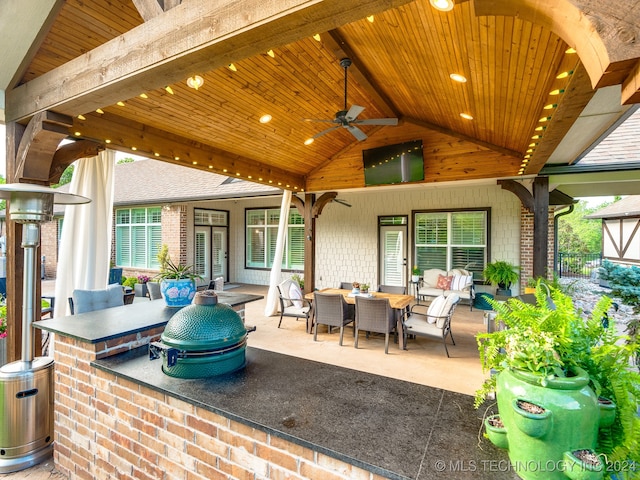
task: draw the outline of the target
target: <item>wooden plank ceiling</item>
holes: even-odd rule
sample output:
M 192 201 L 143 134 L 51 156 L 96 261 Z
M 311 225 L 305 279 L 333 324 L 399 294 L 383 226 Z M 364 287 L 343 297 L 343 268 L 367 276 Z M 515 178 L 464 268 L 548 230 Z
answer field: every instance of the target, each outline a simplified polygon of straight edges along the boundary
M 102 113 L 77 111 L 69 134 L 108 143 L 112 148 L 299 191 L 319 191 L 364 187 L 362 149 L 420 139 L 424 144 L 425 182 L 513 177 L 519 174 L 524 155 L 534 155 L 524 173 L 536 173 L 544 164 L 545 158 L 535 159 L 535 151 L 545 140 L 532 140 L 537 128 L 551 126 L 555 109 L 543 110 L 545 105 L 561 104 L 563 96 L 548 96 L 553 89 L 568 89 L 572 78 L 556 79 L 558 72 L 579 69 L 577 55 L 565 53 L 567 45 L 549 30 L 512 17 L 475 16 L 472 1 L 458 2 L 452 12 L 438 12 L 425 0 L 417 0 L 357 21 L 320 33 L 319 41 L 309 36 L 251 57 L 229 59 L 236 69 L 224 67 L 209 71 L 191 71 L 205 79 L 198 91 L 188 87 L 184 79 L 165 88 L 140 89 L 141 96 L 121 99 L 122 105 L 102 104 Z M 19 85 L 35 79 L 144 23 L 131 0 L 66 0 L 44 40 L 21 77 Z M 358 119 L 398 117 L 398 126 L 360 126 L 369 138 L 359 142 L 345 129 L 340 128 L 316 139 L 310 146 L 304 141 L 329 127 L 330 123 L 308 122 L 305 118 L 331 120 L 344 106 L 344 72 L 339 59 L 349 56 L 354 64 L 348 69 L 348 107 L 355 104 L 366 108 Z M 449 75 L 454 73 L 466 76 L 466 84 L 453 81 Z M 273 117 L 269 124 L 258 121 L 266 113 Z M 462 113 L 473 116 L 472 121 L 460 117 Z M 552 121 L 539 123 L 548 116 Z

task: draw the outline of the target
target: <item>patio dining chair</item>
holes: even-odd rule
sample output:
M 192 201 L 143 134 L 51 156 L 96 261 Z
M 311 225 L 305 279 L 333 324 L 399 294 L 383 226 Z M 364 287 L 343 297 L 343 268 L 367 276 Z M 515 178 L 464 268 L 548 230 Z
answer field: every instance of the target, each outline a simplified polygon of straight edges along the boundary
M 124 305 L 124 293 L 121 285 L 117 284 L 112 284 L 103 289 L 86 290 L 80 289 L 76 289 L 72 291 L 72 296 L 68 298 L 70 309 L 72 315 Z
M 344 326 L 355 321 L 355 310 L 353 305 L 349 305 L 345 300 L 342 294 L 339 293 L 335 294 L 314 292 L 314 315 L 315 319 L 314 334 L 314 341 L 317 341 L 317 333 L 319 324 L 327 325 L 330 334 L 332 327 L 340 327 L 340 333 L 339 346 L 343 343 Z
M 304 318 L 306 321 L 307 332 L 310 332 L 311 310 L 311 303 L 305 299 L 297 282 L 288 278 L 277 286 L 279 294 L 280 312 L 280 319 L 277 327 L 280 328 L 283 317 L 292 317 L 297 319 Z
M 406 286 L 401 286 L 383 285 L 379 285 L 378 288 L 378 292 L 396 294 L 406 295 L 407 291 L 407 290 Z
M 385 354 L 388 354 L 389 334 L 396 328 L 396 316 L 387 298 L 370 298 L 357 296 L 355 299 L 356 303 L 355 340 L 354 347 L 358 348 L 359 333 L 361 330 L 366 331 L 368 336 L 369 332 L 380 333 L 385 334 Z
M 403 324 L 403 333 L 406 345 L 407 335 L 411 335 L 427 337 L 442 340 L 448 358 L 449 356 L 446 339 L 448 335 L 455 346 L 455 342 L 451 332 L 451 321 L 455 308 L 460 301 L 460 297 L 455 293 L 451 293 L 446 298 L 443 294 L 435 298 L 428 307 L 423 304 L 415 304 L 409 312 L 405 313 Z

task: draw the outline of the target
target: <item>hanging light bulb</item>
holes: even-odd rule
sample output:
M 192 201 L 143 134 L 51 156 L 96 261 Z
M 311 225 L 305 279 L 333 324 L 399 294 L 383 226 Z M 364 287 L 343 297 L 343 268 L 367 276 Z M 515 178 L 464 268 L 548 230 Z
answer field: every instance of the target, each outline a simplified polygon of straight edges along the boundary
M 197 75 L 196 74 L 195 76 L 188 78 L 186 82 L 189 87 L 194 89 L 197 90 L 204 84 L 204 80 L 201 76 Z

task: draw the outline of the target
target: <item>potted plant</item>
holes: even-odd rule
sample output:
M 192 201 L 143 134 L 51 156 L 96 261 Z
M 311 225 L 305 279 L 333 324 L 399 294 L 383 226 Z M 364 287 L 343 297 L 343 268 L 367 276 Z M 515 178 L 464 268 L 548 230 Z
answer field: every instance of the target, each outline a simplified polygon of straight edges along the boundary
M 193 265 L 184 265 L 174 263 L 167 254 L 162 260 L 160 271 L 156 277 L 160 280 L 161 292 L 167 306 L 174 307 L 182 307 L 190 304 L 196 293 L 196 280 L 202 277 L 195 272 Z
M 414 265 L 412 269 L 412 280 L 411 278 L 412 283 L 418 283 L 420 279 L 420 276 L 421 272 L 418 266 L 416 265 Z
M 504 303 L 489 300 L 506 329 L 477 335 L 480 358 L 484 369 L 493 373 L 476 393 L 476 408 L 495 391 L 501 430 L 492 429 L 488 434 L 497 446 L 508 449 L 510 460 L 515 464 L 560 465 L 566 469 L 589 471 L 589 479 L 622 472 L 608 471 L 612 462 L 640 462 L 640 444 L 637 440 L 640 424 L 636 411 L 640 400 L 640 374 L 629 367 L 631 358 L 638 347 L 638 341 L 630 343 L 616 333 L 614 322 L 606 329 L 602 320 L 612 303 L 608 297 L 603 297 L 588 318 L 584 318 L 574 307 L 570 298 L 555 288 L 551 288 L 554 310 L 548 302 L 546 288 L 536 288 L 536 304 L 532 305 L 513 298 Z M 522 478 L 566 479 L 560 467 L 556 471 L 534 472 L 518 471 Z M 566 463 L 590 456 L 606 461 L 606 465 L 570 466 Z
M 137 276 L 136 282 L 134 286 L 135 296 L 144 297 L 148 296 L 148 291 L 147 284 L 150 280 L 149 276 L 141 274 Z
M 496 294 L 498 295 L 511 296 L 510 286 L 519 280 L 519 267 L 505 261 L 494 261 L 486 265 L 483 274 L 484 278 L 491 283 L 497 285 L 498 287 Z

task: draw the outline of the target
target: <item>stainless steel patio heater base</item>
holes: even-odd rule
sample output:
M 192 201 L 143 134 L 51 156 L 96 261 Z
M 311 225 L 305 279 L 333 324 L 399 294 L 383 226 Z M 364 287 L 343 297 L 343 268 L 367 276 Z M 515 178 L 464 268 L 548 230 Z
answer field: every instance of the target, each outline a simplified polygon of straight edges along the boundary
M 22 246 L 24 250 L 24 268 L 23 287 L 21 360 L 0 367 L 0 473 L 15 472 L 35 465 L 51 455 L 53 447 L 54 423 L 54 359 L 47 357 L 34 357 L 33 323 L 38 299 L 36 295 L 37 268 L 36 257 L 40 239 L 40 224 L 53 219 L 53 203 L 71 204 L 88 203 L 89 199 L 76 195 L 58 192 L 48 187 L 30 184 L 0 184 L 0 197 L 9 200 L 9 212 L 11 220 L 22 224 Z

